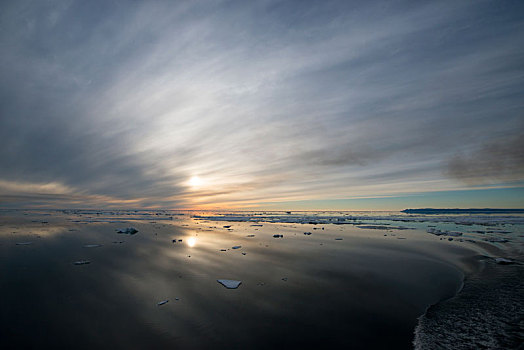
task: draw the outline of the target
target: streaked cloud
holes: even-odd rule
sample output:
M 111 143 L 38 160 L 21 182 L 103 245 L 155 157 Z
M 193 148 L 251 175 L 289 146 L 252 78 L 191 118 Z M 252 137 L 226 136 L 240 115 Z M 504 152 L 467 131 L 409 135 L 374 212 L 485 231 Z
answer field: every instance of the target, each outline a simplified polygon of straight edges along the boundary
M 170 207 L 255 205 L 260 202 L 353 198 L 512 185 L 524 179 L 521 163 L 523 127 L 524 50 L 519 43 L 524 34 L 521 4 L 483 1 L 474 3 L 446 2 L 427 3 L 387 2 L 231 2 L 227 1 L 179 2 L 152 1 L 127 3 L 65 1 L 37 2 L 16 1 L 2 3 L 0 42 L 2 46 L 0 96 L 0 185 L 1 201 L 31 204 L 31 193 L 39 203 L 46 203 L 40 196 L 55 196 L 54 206 L 84 205 Z M 195 175 L 203 180 L 197 189 L 187 183 Z M 59 187 L 55 192 L 39 190 L 49 183 Z

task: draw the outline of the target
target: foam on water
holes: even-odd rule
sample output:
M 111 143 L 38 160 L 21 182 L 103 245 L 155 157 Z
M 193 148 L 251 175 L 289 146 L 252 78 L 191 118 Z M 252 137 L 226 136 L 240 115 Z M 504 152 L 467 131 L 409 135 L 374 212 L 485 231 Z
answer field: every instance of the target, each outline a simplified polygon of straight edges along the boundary
M 509 265 L 497 265 L 493 259 L 488 259 L 482 272 L 465 280 L 463 289 L 457 296 L 432 306 L 419 319 L 415 331 L 414 348 L 419 350 L 434 349 L 521 349 L 524 342 L 524 265 L 520 263 Z

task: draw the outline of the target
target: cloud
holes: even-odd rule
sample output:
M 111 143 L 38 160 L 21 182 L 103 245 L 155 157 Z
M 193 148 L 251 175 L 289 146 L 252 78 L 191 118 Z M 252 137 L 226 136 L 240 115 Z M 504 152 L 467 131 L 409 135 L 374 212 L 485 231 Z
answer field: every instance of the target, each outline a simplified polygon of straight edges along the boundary
M 61 1 L 40 3 L 19 1 L 2 3 L 0 43 L 4 53 L 0 58 L 0 181 L 29 185 L 19 195 L 38 194 L 38 184 L 57 183 L 67 190 L 53 195 L 84 196 L 87 203 L 132 203 L 145 206 L 188 207 L 197 203 L 219 204 L 299 198 L 346 197 L 463 188 L 465 179 L 474 179 L 465 169 L 485 168 L 475 154 L 483 147 L 522 135 L 521 112 L 524 87 L 524 51 L 518 43 L 524 34 L 517 4 L 498 6 L 488 3 L 389 4 L 369 2 L 359 4 L 337 1 L 312 4 L 289 2 L 138 2 L 124 6 L 108 2 Z M 499 152 L 506 175 L 498 178 L 488 174 L 480 183 L 516 180 L 521 169 L 506 164 L 515 161 L 511 147 L 500 146 Z M 187 179 L 198 174 L 209 186 L 199 191 L 187 187 Z M 478 184 L 479 177 L 466 183 Z
M 505 183 L 524 181 L 524 133 L 515 138 L 505 139 L 498 142 L 488 143 L 468 154 L 458 154 L 449 160 L 447 174 L 460 180 L 467 184 L 482 184 Z

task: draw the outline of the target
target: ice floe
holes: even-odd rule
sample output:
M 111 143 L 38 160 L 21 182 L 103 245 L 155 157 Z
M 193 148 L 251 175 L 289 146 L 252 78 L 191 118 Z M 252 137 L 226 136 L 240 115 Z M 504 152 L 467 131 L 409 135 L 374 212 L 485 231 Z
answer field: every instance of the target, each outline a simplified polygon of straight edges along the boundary
M 368 229 L 387 230 L 406 230 L 413 229 L 415 228 L 411 228 L 402 226 L 397 226 L 377 225 L 359 225 L 358 228 L 364 229 Z
M 78 260 L 80 261 L 76 261 L 72 264 L 77 265 L 83 265 L 90 264 L 90 261 L 88 260 Z
M 126 234 L 134 235 L 135 234 L 139 231 L 138 230 L 132 227 L 127 227 L 129 228 L 121 229 L 117 229 L 117 233 Z
M 217 279 L 217 282 L 221 284 L 225 287 L 229 289 L 236 289 L 242 283 L 241 281 L 224 279 Z
M 462 232 L 454 231 L 444 231 L 437 229 L 433 228 L 429 228 L 426 232 L 437 236 L 447 236 L 458 237 L 463 235 L 463 233 Z
M 505 265 L 510 264 L 516 263 L 514 261 L 509 259 L 503 258 L 495 258 L 496 263 L 499 264 Z

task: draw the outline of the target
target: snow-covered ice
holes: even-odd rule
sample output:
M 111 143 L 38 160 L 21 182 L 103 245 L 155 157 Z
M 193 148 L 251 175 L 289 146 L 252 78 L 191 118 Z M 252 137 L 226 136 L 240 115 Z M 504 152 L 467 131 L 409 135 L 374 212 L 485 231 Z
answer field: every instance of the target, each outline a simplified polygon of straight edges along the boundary
M 229 289 L 236 289 L 242 283 L 241 281 L 233 280 L 221 279 L 217 279 L 217 282 L 221 284 L 225 287 Z

